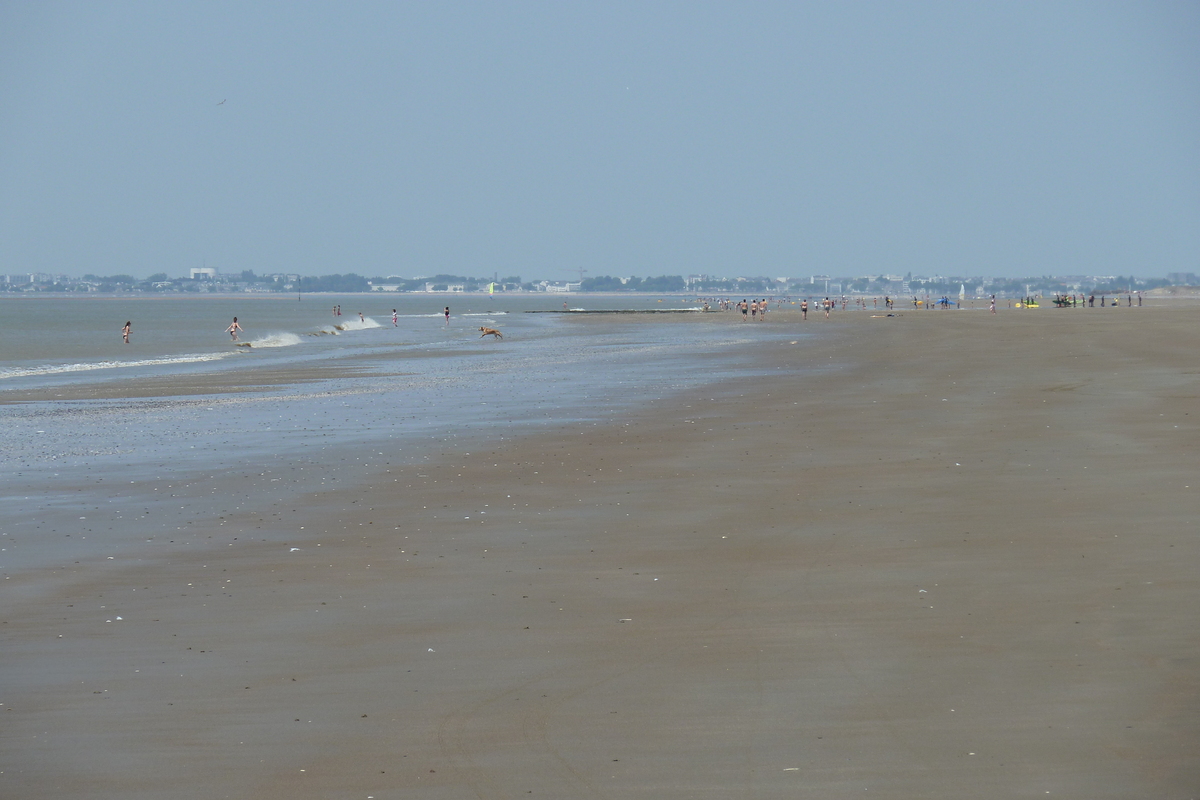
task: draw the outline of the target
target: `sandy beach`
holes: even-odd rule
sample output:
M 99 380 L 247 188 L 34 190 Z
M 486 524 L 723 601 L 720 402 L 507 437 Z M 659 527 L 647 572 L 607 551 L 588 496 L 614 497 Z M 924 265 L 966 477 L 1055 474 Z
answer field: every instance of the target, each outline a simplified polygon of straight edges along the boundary
M 1105 309 L 836 313 L 829 322 L 783 310 L 761 325 L 817 335 L 744 344 L 739 354 L 762 374 L 650 400 L 609 423 L 569 425 L 501 442 L 483 435 L 448 442 L 426 462 L 378 468 L 369 477 L 288 498 L 272 489 L 287 467 L 238 463 L 189 487 L 191 494 L 223 498 L 207 515 L 179 519 L 179 538 L 119 560 L 58 543 L 54 568 L 5 576 L 0 665 L 0 796 L 16 798 L 845 798 L 1197 797 L 1200 790 L 1200 638 L 1197 634 L 1200 481 L 1196 461 L 1200 416 L 1200 305 Z M 636 319 L 630 325 L 741 325 L 733 313 Z M 97 511 L 111 514 L 142 515 L 141 506 Z

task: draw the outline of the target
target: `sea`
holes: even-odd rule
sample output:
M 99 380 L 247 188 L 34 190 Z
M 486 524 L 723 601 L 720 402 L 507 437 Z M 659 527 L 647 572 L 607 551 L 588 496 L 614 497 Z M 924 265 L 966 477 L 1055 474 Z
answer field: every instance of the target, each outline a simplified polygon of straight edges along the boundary
M 734 324 L 733 312 L 703 312 L 697 298 L 619 295 L 320 294 L 299 296 L 251 295 L 101 297 L 27 296 L 0 299 L 6 334 L 0 342 L 0 574 L 8 579 L 70 558 L 111 557 L 186 524 L 214 526 L 222 513 L 363 480 L 393 465 L 417 463 L 542 430 L 612 424 L 623 414 L 662 400 L 761 376 L 745 345 L 787 346 L 806 336 L 793 324 Z M 242 330 L 236 343 L 227 331 L 235 315 Z M 503 339 L 480 335 L 480 326 L 501 330 Z M 128 345 L 121 336 L 127 320 L 132 330 Z

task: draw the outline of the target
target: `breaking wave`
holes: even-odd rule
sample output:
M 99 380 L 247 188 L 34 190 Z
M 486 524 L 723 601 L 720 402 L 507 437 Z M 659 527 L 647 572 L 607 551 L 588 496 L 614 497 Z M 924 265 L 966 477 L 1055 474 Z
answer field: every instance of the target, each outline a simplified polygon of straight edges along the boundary
M 382 327 L 380 323 L 376 322 L 373 318 L 366 317 L 362 320 L 348 319 L 346 321 L 337 323 L 333 326 L 336 330 L 345 332 L 346 331 L 362 330 Z
M 118 360 L 52 365 L 45 365 L 34 367 L 16 367 L 0 369 L 0 379 L 59 374 L 97 370 L 203 362 L 219 360 L 228 356 L 230 353 L 215 353 L 211 354 L 193 354 L 128 361 Z
M 272 333 L 260 338 L 249 341 L 248 344 L 255 348 L 263 348 L 286 347 L 300 344 L 302 340 L 298 335 L 290 333 Z

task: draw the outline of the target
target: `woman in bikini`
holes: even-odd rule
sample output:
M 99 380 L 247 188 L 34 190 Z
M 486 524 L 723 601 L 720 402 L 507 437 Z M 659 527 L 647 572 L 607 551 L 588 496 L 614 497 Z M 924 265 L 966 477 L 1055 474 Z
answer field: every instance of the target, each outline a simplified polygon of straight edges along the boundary
M 237 317 L 234 317 L 231 325 L 226 329 L 231 335 L 233 341 L 238 341 L 238 333 L 243 328 L 239 325 Z

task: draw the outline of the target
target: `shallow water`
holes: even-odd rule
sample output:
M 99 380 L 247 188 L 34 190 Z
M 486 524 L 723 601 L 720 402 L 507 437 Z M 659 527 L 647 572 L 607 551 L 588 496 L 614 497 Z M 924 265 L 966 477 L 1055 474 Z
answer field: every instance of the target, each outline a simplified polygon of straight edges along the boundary
M 144 297 L 93 297 L 39 296 L 0 298 L 0 317 L 5 321 L 6 335 L 0 345 L 0 391 L 9 387 L 12 378 L 74 372 L 134 369 L 228 359 L 239 354 L 226 330 L 235 316 L 243 328 L 239 342 L 256 348 L 288 349 L 309 343 L 311 352 L 323 338 L 353 335 L 353 340 L 336 340 L 339 346 L 402 344 L 430 346 L 477 337 L 479 326 L 533 325 L 537 322 L 521 311 L 561 310 L 565 301 L 560 296 L 533 294 L 503 296 L 471 295 L 309 295 L 298 301 L 295 296 L 232 295 Z M 606 308 L 691 308 L 695 301 L 644 296 L 570 299 L 571 307 Z M 122 343 L 121 329 L 126 321 L 132 322 L 130 344 Z M 451 323 L 445 324 L 443 306 L 451 305 Z M 333 316 L 333 306 L 341 306 L 341 316 Z M 377 332 L 369 341 L 361 334 Z M 393 308 L 398 316 L 392 325 Z
M 793 325 L 729 326 L 718 314 L 690 316 L 684 325 L 661 317 L 576 317 L 522 312 L 561 305 L 561 299 L 455 298 L 449 326 L 439 312 L 444 300 L 387 301 L 387 314 L 334 318 L 329 309 L 336 299 L 296 309 L 277 298 L 250 298 L 238 306 L 252 348 L 236 347 L 220 338 L 224 299 L 139 299 L 132 345 L 122 345 L 119 325 L 101 339 L 99 325 L 113 317 L 118 299 L 5 300 L 5 314 L 18 307 L 24 329 L 42 331 L 47 353 L 4 358 L 0 367 L 10 371 L 0 382 L 0 528 L 21 539 L 20 547 L 0 545 L 0 572 L 7 574 L 59 560 L 64 552 L 109 552 L 199 523 L 210 528 L 227 507 L 281 502 L 283 498 L 361 479 L 376 470 L 545 428 L 608 423 L 624 411 L 685 390 L 755 374 L 755 364 L 734 358 L 740 344 L 755 341 L 784 343 L 799 336 Z M 501 328 L 504 340 L 479 339 L 479 325 Z M 368 305 L 360 295 L 341 303 L 344 309 Z M 662 308 L 655 299 L 639 298 L 643 307 Z M 391 307 L 410 312 L 391 323 Z M 592 307 L 617 307 L 609 298 Z

